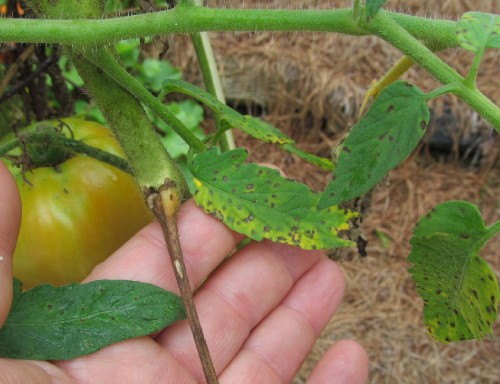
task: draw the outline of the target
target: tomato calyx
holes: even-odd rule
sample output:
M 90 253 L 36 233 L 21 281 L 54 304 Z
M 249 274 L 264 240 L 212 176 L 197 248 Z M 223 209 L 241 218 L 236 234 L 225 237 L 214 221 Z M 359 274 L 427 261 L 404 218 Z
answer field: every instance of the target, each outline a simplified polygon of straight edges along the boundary
M 21 168 L 23 176 L 26 182 L 25 173 L 41 167 L 51 167 L 58 171 L 58 166 L 71 158 L 80 155 L 91 157 L 109 164 L 123 171 L 132 174 L 131 170 L 127 161 L 120 157 L 84 143 L 83 141 L 74 139 L 71 128 L 62 121 L 60 125 L 56 127 L 50 124 L 39 123 L 34 131 L 18 133 L 16 139 L 0 147 L 0 157 L 4 157 L 10 160 L 13 166 Z M 17 147 L 21 148 L 21 154 L 17 155 L 12 155 L 8 152 Z M 69 137 L 62 132 L 65 127 L 69 132 Z

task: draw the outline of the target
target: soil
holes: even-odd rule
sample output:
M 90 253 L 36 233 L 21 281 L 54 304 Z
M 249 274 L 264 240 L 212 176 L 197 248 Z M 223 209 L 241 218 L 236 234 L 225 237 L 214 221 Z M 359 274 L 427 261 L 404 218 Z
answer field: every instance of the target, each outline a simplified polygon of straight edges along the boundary
M 368 240 L 367 257 L 361 257 L 356 250 L 345 250 L 336 256 L 347 278 L 348 286 L 344 302 L 325 330 L 293 383 L 304 383 L 311 369 L 328 347 L 338 340 L 348 337 L 357 340 L 367 349 L 370 359 L 370 383 L 498 383 L 500 379 L 500 338 L 442 345 L 429 337 L 422 321 L 422 304 L 408 271 L 409 242 L 416 221 L 438 203 L 449 200 L 467 200 L 478 205 L 488 225 L 500 219 L 500 141 L 492 128 L 460 100 L 450 96 L 437 99 L 430 104 L 432 120 L 422 146 L 373 191 L 371 212 L 365 217 L 362 228 Z M 227 100 L 243 112 L 261 116 L 292 136 L 302 148 L 318 155 L 328 156 L 332 145 L 355 123 L 364 94 L 372 81 L 381 77 L 401 56 L 398 51 L 373 37 L 350 37 L 317 33 L 252 33 L 216 34 L 211 36 Z M 274 147 L 255 142 L 246 135 L 235 132 L 237 144 L 248 148 L 253 161 L 275 163 L 291 177 L 320 191 L 328 181 L 329 175 Z M 388 1 L 388 8 L 418 15 L 454 19 L 471 10 L 500 14 L 500 2 L 488 0 L 447 0 L 437 3 L 430 0 Z M 349 5 L 352 1 L 309 0 L 271 1 L 245 0 L 220 0 L 207 3 L 229 7 L 329 8 Z M 171 38 L 167 58 L 182 69 L 187 80 L 202 84 L 195 57 L 188 37 Z M 500 98 L 499 50 L 490 50 L 483 61 L 477 83 L 479 88 L 498 105 Z M 458 49 L 451 49 L 439 54 L 461 74 L 466 74 L 472 59 L 470 54 Z M 438 86 L 436 81 L 419 68 L 413 67 L 402 77 L 426 91 Z M 500 237 L 496 236 L 481 253 L 500 279 Z M 500 333 L 500 321 L 493 327 L 496 335 Z

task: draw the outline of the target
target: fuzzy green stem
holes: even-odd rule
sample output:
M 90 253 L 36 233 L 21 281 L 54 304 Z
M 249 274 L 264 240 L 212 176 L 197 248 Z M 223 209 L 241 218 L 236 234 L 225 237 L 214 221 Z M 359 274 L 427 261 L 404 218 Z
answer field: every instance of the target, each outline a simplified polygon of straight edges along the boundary
M 80 45 L 94 47 L 120 40 L 148 36 L 156 36 L 171 33 L 193 33 L 207 31 L 248 31 L 252 32 L 263 31 L 302 31 L 335 32 L 353 35 L 365 35 L 369 32 L 359 27 L 353 19 L 351 8 L 330 10 L 271 10 L 249 9 L 220 9 L 180 4 L 172 10 L 109 19 L 87 20 L 22 19 L 0 18 L 0 42 L 12 42 L 66 44 L 71 46 Z M 423 41 L 427 45 L 431 44 L 436 50 L 457 46 L 455 31 L 455 21 L 437 20 L 395 13 L 385 12 L 389 18 L 400 25 L 416 38 Z
M 365 23 L 364 27 L 369 31 L 380 37 L 397 48 L 426 70 L 444 85 L 453 84 L 453 92 L 461 98 L 487 120 L 500 132 L 500 109 L 496 105 L 477 89 L 472 89 L 465 83 L 465 79 L 461 76 L 452 68 L 436 55 L 425 45 L 398 24 L 387 11 L 380 10 L 370 23 Z
M 189 190 L 181 173 L 162 145 L 139 101 L 118 85 L 98 68 L 75 52 L 68 50 L 70 57 L 98 106 L 104 115 L 123 149 L 138 183 L 143 190 L 162 185 L 165 179 L 169 178 L 177 181 L 185 199 L 189 194 Z
M 120 86 L 136 97 L 138 100 L 148 107 L 158 116 L 166 122 L 190 147 L 196 153 L 205 149 L 205 145 L 172 113 L 168 109 L 160 100 L 155 97 L 136 79 L 127 72 L 118 62 L 107 48 L 103 47 L 91 52 L 84 53 L 85 57 L 91 61 L 102 70 Z
M 469 87 L 472 88 L 476 88 L 476 80 L 480 65 L 481 62 L 484 55 L 485 51 L 486 50 L 482 49 L 480 51 L 475 54 L 473 62 L 465 80 L 465 84 Z

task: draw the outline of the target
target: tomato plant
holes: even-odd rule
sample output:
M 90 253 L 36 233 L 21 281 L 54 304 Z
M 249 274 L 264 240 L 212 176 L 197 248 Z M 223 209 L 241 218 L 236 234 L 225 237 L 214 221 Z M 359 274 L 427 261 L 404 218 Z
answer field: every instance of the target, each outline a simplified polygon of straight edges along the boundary
M 58 285 L 81 280 L 91 271 L 94 266 L 103 260 L 152 219 L 136 184 L 130 175 L 113 166 L 87 156 L 76 155 L 55 166 L 43 166 L 25 172 L 8 161 L 4 160 L 14 176 L 20 192 L 23 210 L 19 239 L 14 257 L 14 275 L 21 280 L 26 288 L 45 282 Z M 65 119 L 62 131 L 87 144 L 113 154 L 124 157 L 116 140 L 107 128 L 97 123 L 74 119 Z M 39 123 L 26 128 L 34 131 Z M 61 122 L 53 121 L 50 125 L 59 126 Z M 10 155 L 19 153 L 18 149 Z
M 354 245 L 341 237 L 357 214 L 343 207 L 368 192 L 416 149 L 426 131 L 431 116 L 427 102 L 446 94 L 457 95 L 500 132 L 500 109 L 475 86 L 481 61 L 487 49 L 500 48 L 500 15 L 467 12 L 459 21 L 438 20 L 386 11 L 383 0 L 353 0 L 352 7 L 326 10 L 244 9 L 205 7 L 202 0 L 178 0 L 161 10 L 149 10 L 130 16 L 105 17 L 104 2 L 98 0 L 68 1 L 27 0 L 37 19 L 3 18 L 0 23 L 0 41 L 7 42 L 40 43 L 61 45 L 99 109 L 120 142 L 136 178 L 163 230 L 174 272 L 208 383 L 218 382 L 198 318 L 178 236 L 176 217 L 181 204 L 189 195 L 187 184 L 173 158 L 177 145 L 169 145 L 166 152 L 151 120 L 160 119 L 189 146 L 188 165 L 194 179 L 196 203 L 208 213 L 221 220 L 229 227 L 256 241 L 265 239 L 312 249 Z M 404 57 L 393 66 L 369 94 L 373 96 L 370 108 L 333 152 L 337 155 L 333 161 L 303 152 L 292 139 L 267 122 L 251 116 L 243 116 L 226 105 L 205 31 L 233 32 L 284 31 L 328 32 L 377 36 L 401 51 Z M 426 325 L 433 336 L 444 342 L 475 338 L 480 339 L 489 334 L 496 318 L 500 292 L 494 274 L 478 255 L 480 248 L 500 230 L 500 220 L 487 228 L 475 207 L 463 202 L 451 202 L 437 207 L 421 219 L 412 238 L 411 271 L 424 300 Z M 110 193 L 103 187 L 95 202 L 88 204 L 83 194 L 101 175 L 87 176 L 88 165 L 66 171 L 67 164 L 91 159 L 74 157 L 59 165 L 36 169 L 31 173 L 16 172 L 23 200 L 39 185 L 38 175 L 59 187 L 41 199 L 39 211 L 25 204 L 25 212 L 36 212 L 37 229 L 28 229 L 29 243 L 39 249 L 44 242 L 51 244 L 50 261 L 66 271 L 69 267 L 53 256 L 57 248 L 50 243 L 60 237 L 64 248 L 77 244 L 77 251 L 108 241 L 113 223 L 119 223 L 119 231 L 124 234 L 123 224 L 129 221 L 133 204 L 125 203 L 113 216 L 111 222 L 104 224 L 107 208 L 128 192 L 115 182 Z M 208 92 L 177 79 L 162 79 L 163 75 L 148 78 L 134 77 L 117 59 L 116 43 L 120 40 L 170 34 L 185 33 L 191 35 Z M 245 163 L 248 154 L 243 148 L 235 149 L 227 134 L 235 127 L 261 141 L 275 144 L 307 161 L 333 172 L 330 182 L 322 193 L 314 192 L 304 185 L 281 177 L 278 172 Z M 200 138 L 163 103 L 168 93 L 180 93 L 199 101 L 213 112 L 215 129 L 208 137 Z M 398 78 L 413 64 L 419 65 L 442 85 L 427 92 Z M 436 53 L 458 47 L 473 53 L 474 57 L 467 74 L 462 76 Z M 55 203 L 54 216 L 69 227 L 69 231 L 49 230 L 51 223 L 42 221 L 51 203 Z M 98 221 L 89 228 L 75 225 L 79 214 Z M 154 73 L 163 73 L 160 63 L 148 68 Z M 84 260 L 95 252 L 86 249 Z M 33 270 L 38 269 L 30 258 L 28 264 Z M 95 236 L 104 234 L 106 240 L 96 240 Z M 64 289 L 57 294 L 66 299 Z M 78 175 L 78 181 L 68 176 Z M 76 321 L 72 331 L 80 326 Z

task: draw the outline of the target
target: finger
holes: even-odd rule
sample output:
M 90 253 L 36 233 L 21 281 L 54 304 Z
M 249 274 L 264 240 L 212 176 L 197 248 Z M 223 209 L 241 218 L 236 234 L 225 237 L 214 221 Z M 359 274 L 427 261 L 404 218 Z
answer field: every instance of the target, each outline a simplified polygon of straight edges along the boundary
M 12 290 L 13 286 L 12 279 L 12 259 L 19 230 L 21 211 L 20 197 L 14 180 L 10 173 L 4 164 L 0 160 L 0 327 L 4 323 L 10 308 L 12 297 Z
M 124 279 L 142 281 L 157 285 L 171 291 L 179 292 L 177 286 L 161 229 L 159 223 L 155 222 L 147 226 L 110 257 L 96 267 L 85 281 L 90 281 L 100 279 Z M 229 230 L 223 223 L 206 214 L 190 200 L 183 205 L 179 213 L 178 222 L 179 235 L 188 273 L 192 286 L 196 286 L 219 265 L 222 260 L 231 252 L 242 237 Z
M 268 242 L 250 244 L 227 261 L 205 284 L 196 295 L 195 300 L 201 322 L 214 363 L 216 371 L 220 372 L 228 365 L 254 328 L 283 300 L 297 279 L 315 263 L 320 256 L 320 252 L 307 252 L 290 246 L 278 245 Z M 184 323 L 179 323 L 168 329 L 157 337 L 157 341 L 166 348 L 182 363 L 186 365 L 196 363 L 195 377 L 202 378 L 202 372 L 189 327 Z
M 311 349 L 317 337 L 339 305 L 343 295 L 345 283 L 342 273 L 338 266 L 330 261 L 322 258 L 297 282 L 289 294 L 277 308 L 253 331 L 240 352 L 219 378 L 222 383 L 290 383 Z
M 349 340 L 343 340 L 338 342 L 328 350 L 313 370 L 307 382 L 309 384 L 328 384 L 334 382 L 337 384 L 364 384 L 368 382 L 368 357 L 366 351 L 356 342 Z

